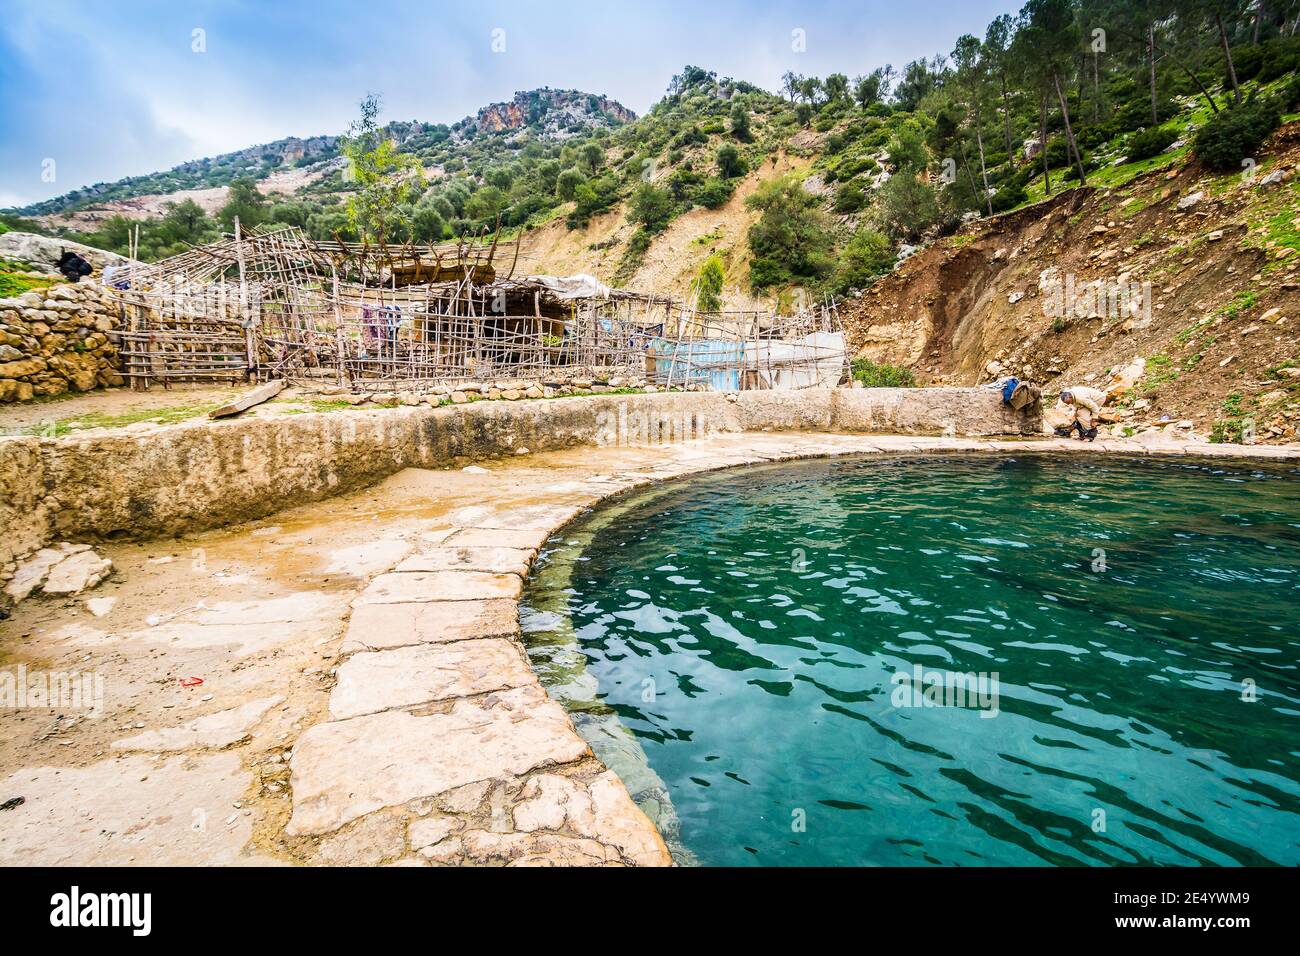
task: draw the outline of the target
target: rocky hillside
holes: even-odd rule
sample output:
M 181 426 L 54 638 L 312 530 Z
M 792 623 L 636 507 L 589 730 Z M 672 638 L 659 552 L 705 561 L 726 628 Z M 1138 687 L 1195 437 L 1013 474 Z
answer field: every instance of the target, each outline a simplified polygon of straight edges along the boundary
M 1043 203 L 985 221 L 917 252 L 866 293 L 841 307 L 852 346 L 864 359 L 913 369 L 922 383 L 976 384 L 1009 374 L 1043 383 L 1051 394 L 1072 383 L 1104 386 L 1119 372 L 1137 381 L 1111 412 L 1116 433 L 1129 434 L 1156 427 L 1193 428 L 1207 436 L 1236 439 L 1253 423 L 1259 441 L 1295 440 L 1300 413 L 1300 122 L 1291 122 L 1274 134 L 1252 174 L 1211 172 L 1193 158 L 1139 176 L 1120 188 L 1078 188 Z
M 467 118 L 452 129 L 462 139 L 478 133 L 497 133 L 507 131 L 533 130 L 544 139 L 564 139 L 600 128 L 634 121 L 635 114 L 617 102 L 606 97 L 573 90 L 543 89 L 516 93 L 512 100 L 483 107 L 473 119 Z
M 337 136 L 321 136 L 304 138 L 290 137 L 225 154 L 189 161 L 166 171 L 83 187 L 49 200 L 33 204 L 14 211 L 22 216 L 43 217 L 90 206 L 107 209 L 122 201 L 139 197 L 163 197 L 184 191 L 224 187 L 237 177 L 246 176 L 259 180 L 264 179 L 280 168 L 309 166 L 337 156 Z
M 339 152 L 338 135 L 318 135 L 305 138 L 290 137 L 213 157 L 193 160 L 161 172 L 83 187 L 52 199 L 13 210 L 19 216 L 40 218 L 50 225 L 101 221 L 116 213 L 160 215 L 166 199 L 196 198 L 204 206 L 219 206 L 229 184 L 237 178 L 250 178 L 289 195 L 322 178 Z M 511 101 L 492 104 L 451 126 L 420 122 L 394 121 L 385 128 L 403 151 L 420 157 L 429 167 L 438 166 L 457 152 L 471 154 L 475 152 L 498 153 L 493 144 L 482 141 L 503 132 L 527 133 L 541 140 L 564 140 L 634 121 L 636 114 L 606 96 L 577 91 L 544 89 L 517 92 Z M 293 170 L 303 170 L 306 174 L 292 175 Z

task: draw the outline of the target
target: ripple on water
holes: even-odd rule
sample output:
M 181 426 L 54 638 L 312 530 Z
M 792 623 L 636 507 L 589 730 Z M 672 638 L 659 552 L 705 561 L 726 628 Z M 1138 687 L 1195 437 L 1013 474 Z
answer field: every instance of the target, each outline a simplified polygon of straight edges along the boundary
M 574 711 L 584 735 L 659 821 L 679 858 L 713 864 L 1300 864 L 1299 676 L 1300 474 L 1293 470 L 1179 460 L 1022 458 L 850 459 L 732 470 L 651 489 L 601 508 L 551 543 L 530 581 L 523 617 L 529 651 L 550 692 Z M 996 673 L 996 694 L 972 706 L 927 706 L 923 693 L 901 694 L 913 676 Z

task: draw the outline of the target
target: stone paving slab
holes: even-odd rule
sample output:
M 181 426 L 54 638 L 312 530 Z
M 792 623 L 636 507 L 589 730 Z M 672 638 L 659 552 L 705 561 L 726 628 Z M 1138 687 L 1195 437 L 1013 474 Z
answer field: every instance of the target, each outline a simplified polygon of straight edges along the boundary
M 505 547 L 537 551 L 552 533 L 553 529 L 537 529 L 533 530 L 468 527 L 459 529 L 445 540 L 446 544 L 459 547 Z
M 353 605 L 403 603 L 437 601 L 458 601 L 503 598 L 517 600 L 522 591 L 522 581 L 518 575 L 471 571 L 444 571 L 416 572 L 387 573 L 376 577 L 355 601 Z
M 425 643 L 456 641 L 475 638 L 512 637 L 518 633 L 517 606 L 514 600 L 503 598 L 494 599 L 385 604 L 358 604 L 353 609 L 343 647 L 344 654 L 360 650 L 379 650 Z
M 284 697 L 276 696 L 250 701 L 240 706 L 200 717 L 178 727 L 146 732 L 112 742 L 113 749 L 143 751 L 172 751 L 194 749 L 220 749 L 248 739 L 250 731 L 271 708 L 283 703 Z
M 401 562 L 395 569 L 399 572 L 423 572 L 472 570 L 492 573 L 526 575 L 535 552 L 530 549 L 495 547 L 445 545 L 412 555 Z
M 330 697 L 330 719 L 339 720 L 398 708 L 524 686 L 534 682 L 536 678 L 517 643 L 511 639 L 491 638 L 414 646 L 352 655 L 338 670 L 337 683 Z
M 458 786 L 493 777 L 523 774 L 544 766 L 569 763 L 590 755 L 588 745 L 578 736 L 563 708 L 550 699 L 536 680 L 528 686 L 455 702 L 447 713 L 417 716 L 399 710 L 314 725 L 299 738 L 291 757 L 293 810 L 286 832 L 291 835 L 326 833 L 373 811 L 444 793 Z
M 582 510 L 582 506 L 568 505 L 555 505 L 551 506 L 531 506 L 497 511 L 473 523 L 475 528 L 506 530 L 526 530 L 547 532 L 569 521 Z

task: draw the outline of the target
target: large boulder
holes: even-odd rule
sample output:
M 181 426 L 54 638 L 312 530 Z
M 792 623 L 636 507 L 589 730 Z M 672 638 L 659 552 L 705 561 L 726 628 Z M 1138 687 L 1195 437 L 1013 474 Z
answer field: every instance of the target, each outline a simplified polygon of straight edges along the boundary
M 91 264 L 96 275 L 101 275 L 105 266 L 121 266 L 132 262 L 127 257 L 65 239 L 51 238 L 23 232 L 12 231 L 0 234 L 0 257 L 27 263 L 34 272 L 46 274 L 57 274 L 56 265 L 64 251 L 75 252 Z

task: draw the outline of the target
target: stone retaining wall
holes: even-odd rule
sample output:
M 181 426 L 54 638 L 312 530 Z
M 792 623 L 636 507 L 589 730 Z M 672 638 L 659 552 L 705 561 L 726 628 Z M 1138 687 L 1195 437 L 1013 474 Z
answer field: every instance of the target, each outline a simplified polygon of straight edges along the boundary
M 512 402 L 482 402 L 438 408 L 406 407 L 189 423 L 125 432 L 105 431 L 62 439 L 0 438 L 0 569 L 50 540 L 169 536 L 261 517 L 282 509 L 367 486 L 406 467 L 436 468 L 485 458 L 583 445 L 638 445 L 687 440 L 721 432 L 819 430 L 952 433 L 963 435 L 1019 433 L 1037 424 L 1005 414 L 994 392 L 979 389 L 813 390 L 791 392 L 623 394 Z
M 36 398 L 123 384 L 114 332 L 119 327 L 119 308 L 98 282 L 86 280 L 76 284 L 58 284 L 41 291 L 29 291 L 15 298 L 0 299 L 0 402 L 26 401 Z
M 843 389 L 834 391 L 832 416 L 836 430 L 867 433 L 941 435 L 966 437 L 1027 434 L 1041 434 L 1041 409 L 1035 409 L 1030 415 L 1016 412 L 1002 402 L 1000 390 L 985 388 L 950 387 L 900 388 Z

